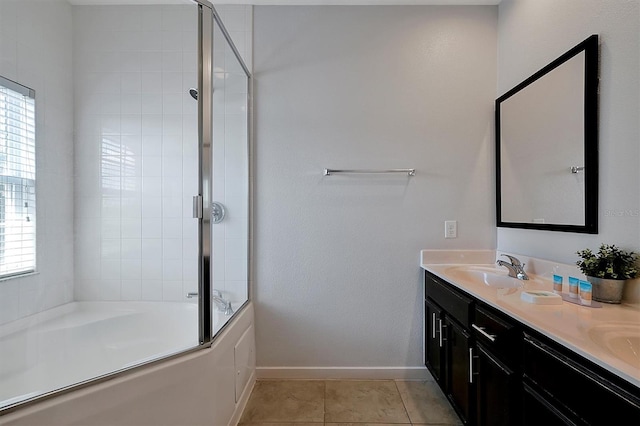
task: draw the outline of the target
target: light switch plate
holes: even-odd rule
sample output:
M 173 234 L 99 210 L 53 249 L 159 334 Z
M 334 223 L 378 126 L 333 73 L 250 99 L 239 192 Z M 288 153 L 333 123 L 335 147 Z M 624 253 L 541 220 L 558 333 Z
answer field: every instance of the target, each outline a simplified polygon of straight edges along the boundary
M 453 238 L 457 238 L 457 221 L 453 220 L 454 221 L 445 221 L 445 238 L 448 239 Z

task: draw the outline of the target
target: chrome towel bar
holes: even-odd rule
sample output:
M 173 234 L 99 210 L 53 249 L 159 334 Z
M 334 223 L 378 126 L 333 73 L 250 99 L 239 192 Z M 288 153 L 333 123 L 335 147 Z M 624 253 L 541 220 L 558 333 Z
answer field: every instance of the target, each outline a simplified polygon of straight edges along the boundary
M 329 176 L 335 174 L 343 173 L 350 174 L 373 174 L 396 173 L 405 173 L 409 176 L 415 176 L 415 169 L 384 169 L 380 170 L 372 169 L 324 169 L 323 176 Z

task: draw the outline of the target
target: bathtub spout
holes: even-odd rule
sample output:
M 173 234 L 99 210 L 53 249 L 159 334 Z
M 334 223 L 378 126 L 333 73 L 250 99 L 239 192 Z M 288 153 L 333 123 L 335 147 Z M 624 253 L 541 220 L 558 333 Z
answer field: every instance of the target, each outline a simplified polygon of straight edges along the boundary
M 224 312 L 225 315 L 229 316 L 233 314 L 234 312 L 230 301 L 228 301 L 221 297 L 213 294 L 212 299 L 218 310 L 219 311 Z
M 211 298 L 215 305 L 218 311 L 223 312 L 228 316 L 232 315 L 234 312 L 230 301 L 228 301 L 222 297 L 222 293 L 219 290 L 213 289 Z M 185 296 L 188 298 L 198 297 L 198 292 L 190 292 Z

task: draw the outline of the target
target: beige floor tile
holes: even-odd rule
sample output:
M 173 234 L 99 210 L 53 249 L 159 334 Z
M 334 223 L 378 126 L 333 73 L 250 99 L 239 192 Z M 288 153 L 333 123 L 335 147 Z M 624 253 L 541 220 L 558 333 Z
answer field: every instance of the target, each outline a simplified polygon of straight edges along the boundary
M 269 423 L 242 423 L 242 426 L 322 426 L 325 424 L 320 422 L 308 423 L 301 423 L 293 422 L 295 423 L 283 422 L 273 422 Z
M 438 386 L 434 381 L 397 381 L 396 383 L 412 424 L 436 424 L 459 425 L 461 424 L 460 420 L 444 395 Z
M 254 423 L 322 423 L 324 419 L 324 382 L 320 381 L 257 381 L 240 421 L 241 424 Z
M 325 422 L 356 422 L 361 423 L 365 422 L 380 423 L 410 423 L 394 381 L 327 381 L 325 397 Z
M 404 423 L 324 423 L 325 426 L 396 426 L 401 425 Z M 409 422 L 405 424 L 409 425 Z

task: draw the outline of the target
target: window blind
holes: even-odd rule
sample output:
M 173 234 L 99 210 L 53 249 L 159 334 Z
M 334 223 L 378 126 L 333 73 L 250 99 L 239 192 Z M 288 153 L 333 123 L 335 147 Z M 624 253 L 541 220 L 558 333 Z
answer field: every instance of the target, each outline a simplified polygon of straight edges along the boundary
M 35 147 L 35 95 L 34 91 L 7 79 L 0 77 L 0 278 L 35 271 L 36 247 L 35 218 L 36 198 L 35 184 L 36 180 Z

